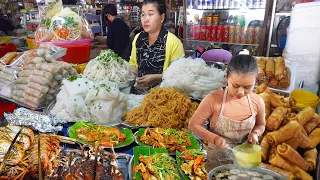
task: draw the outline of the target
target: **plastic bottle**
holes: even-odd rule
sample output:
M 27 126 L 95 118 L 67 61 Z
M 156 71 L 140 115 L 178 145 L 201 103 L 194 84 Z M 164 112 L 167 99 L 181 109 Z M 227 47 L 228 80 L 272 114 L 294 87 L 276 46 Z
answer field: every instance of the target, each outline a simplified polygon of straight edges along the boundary
M 239 21 L 239 22 L 241 29 L 241 41 L 239 41 L 243 44 L 246 44 L 247 40 L 247 36 L 245 24 L 245 19 L 244 15 L 241 15 Z
M 222 42 L 228 42 L 229 34 L 229 21 L 227 20 L 224 24 L 223 22 L 222 33 Z
M 233 43 L 234 42 L 235 32 L 235 26 L 236 28 L 233 16 L 231 15 L 229 18 L 229 32 L 228 41 L 229 43 Z
M 254 42 L 254 36 L 255 32 L 254 34 L 255 27 L 254 29 L 254 24 L 250 24 L 252 25 L 249 25 L 246 32 L 247 32 L 247 42 L 245 43 L 249 44 L 253 44 Z
M 234 43 L 240 43 L 241 41 L 241 37 L 242 33 L 241 32 L 241 28 L 238 17 L 236 15 L 234 19 L 235 23 L 235 32 L 234 39 Z

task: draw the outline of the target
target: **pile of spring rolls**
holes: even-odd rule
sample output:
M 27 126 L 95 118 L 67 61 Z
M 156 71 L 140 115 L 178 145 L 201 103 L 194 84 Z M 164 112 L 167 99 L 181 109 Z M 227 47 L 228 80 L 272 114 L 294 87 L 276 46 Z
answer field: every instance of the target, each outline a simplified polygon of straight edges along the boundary
M 7 67 L 3 65 L 0 65 L 0 83 L 7 85 L 14 82 L 16 79 L 15 75 L 17 75 L 20 71 L 20 69 L 18 68 L 13 68 Z
M 262 167 L 275 171 L 284 176 L 289 180 L 294 179 L 309 180 L 313 179 L 308 172 L 312 172 L 316 169 L 317 157 L 318 152 L 316 148 L 320 141 L 320 118 L 313 108 L 309 107 L 302 109 L 300 109 L 295 106 L 296 102 L 294 99 L 281 96 L 274 93 L 264 84 L 262 84 L 254 90 L 265 102 L 266 116 L 266 131 L 262 137 L 261 143 L 262 151 L 262 159 L 264 163 L 261 164 Z
M 69 76 L 77 74 L 76 70 L 74 70 L 70 64 L 60 61 L 56 61 L 50 56 L 53 52 L 49 49 L 44 47 L 26 52 L 23 67 L 22 65 L 22 70 L 19 74 L 19 78 L 16 80 L 13 92 L 13 99 L 17 101 L 21 102 L 33 108 L 37 108 L 48 104 L 54 100 L 57 94 L 60 90 L 62 80 L 69 77 Z
M 280 57 L 279 57 L 275 59 L 272 57 L 268 58 L 262 57 L 260 57 L 256 59 L 258 64 L 258 74 L 257 81 L 260 85 L 264 83 L 268 85 L 268 87 L 275 88 L 285 89 L 289 87 L 290 85 L 290 72 L 289 68 L 286 67 L 284 58 Z

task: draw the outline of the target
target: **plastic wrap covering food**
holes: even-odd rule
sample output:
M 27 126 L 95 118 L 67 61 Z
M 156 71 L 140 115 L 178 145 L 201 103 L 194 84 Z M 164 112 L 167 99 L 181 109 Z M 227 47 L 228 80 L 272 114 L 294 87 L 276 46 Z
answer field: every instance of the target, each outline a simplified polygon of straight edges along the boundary
M 73 12 L 70 8 L 66 8 L 62 9 L 62 4 L 60 0 L 52 5 L 45 9 L 41 9 L 41 22 L 37 29 L 35 33 L 37 42 L 56 41 L 64 41 L 84 39 L 93 39 L 93 34 L 90 25 L 84 17 L 80 16 L 75 12 Z
M 54 37 L 53 41 L 70 40 L 74 40 L 78 39 L 81 35 L 82 25 L 82 21 L 80 16 L 69 8 L 64 8 L 66 9 L 61 10 L 57 15 L 52 18 L 51 25 L 51 30 L 53 31 Z
M 301 81 L 304 81 L 304 88 L 315 93 L 317 89 L 317 82 L 319 81 L 320 73 L 319 68 L 320 70 L 320 50 L 320 26 L 319 22 L 320 10 L 320 2 L 313 2 L 309 3 L 297 4 L 293 10 L 291 16 L 290 21 L 290 25 L 288 29 L 288 35 L 285 49 L 283 55 L 285 57 L 286 61 L 290 62 L 297 67 L 296 70 L 296 80 L 295 87 L 297 87 Z

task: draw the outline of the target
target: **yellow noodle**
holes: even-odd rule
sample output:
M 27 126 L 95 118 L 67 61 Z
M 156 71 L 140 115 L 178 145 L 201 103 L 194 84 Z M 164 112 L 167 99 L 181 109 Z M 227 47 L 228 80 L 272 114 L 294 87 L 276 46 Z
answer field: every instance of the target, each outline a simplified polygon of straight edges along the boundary
M 199 103 L 191 102 L 190 97 L 184 94 L 173 88 L 153 88 L 150 93 L 146 95 L 142 102 L 140 107 L 134 109 L 126 114 L 126 122 L 139 126 L 152 126 L 156 127 L 169 128 L 182 129 L 187 127 L 189 120 L 198 106 Z

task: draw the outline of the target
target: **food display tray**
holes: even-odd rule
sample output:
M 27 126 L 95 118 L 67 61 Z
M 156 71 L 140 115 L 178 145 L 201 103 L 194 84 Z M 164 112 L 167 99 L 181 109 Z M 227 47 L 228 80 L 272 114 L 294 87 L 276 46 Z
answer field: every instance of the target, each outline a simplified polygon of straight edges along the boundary
M 223 165 L 215 168 L 209 172 L 208 179 L 209 180 L 211 180 L 214 176 L 215 174 L 224 170 L 241 169 L 248 170 L 253 172 L 257 172 L 266 175 L 270 175 L 276 178 L 276 180 L 286 180 L 286 178 L 277 173 L 274 172 L 264 168 L 259 167 L 255 168 L 245 169 L 233 164 L 226 164 L 228 165 Z

